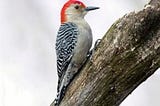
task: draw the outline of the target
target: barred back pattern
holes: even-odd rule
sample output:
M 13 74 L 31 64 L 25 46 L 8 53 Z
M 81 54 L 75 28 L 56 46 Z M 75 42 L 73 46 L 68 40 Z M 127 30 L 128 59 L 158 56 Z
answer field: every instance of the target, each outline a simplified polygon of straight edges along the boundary
M 56 40 L 56 49 L 57 61 L 57 65 L 58 81 L 58 85 L 57 89 L 59 93 L 59 88 L 61 84 L 61 82 L 65 73 L 70 62 L 71 58 L 73 54 L 73 51 L 76 45 L 77 41 L 78 33 L 78 29 L 76 25 L 70 22 L 66 23 L 65 23 L 61 25 L 59 30 L 58 33 Z

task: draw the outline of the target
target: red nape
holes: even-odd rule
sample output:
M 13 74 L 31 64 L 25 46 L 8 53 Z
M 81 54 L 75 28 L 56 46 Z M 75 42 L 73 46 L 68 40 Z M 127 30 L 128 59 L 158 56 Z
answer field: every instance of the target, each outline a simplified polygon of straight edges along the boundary
M 69 0 L 69 1 L 65 3 L 61 11 L 61 23 L 63 23 L 67 21 L 65 13 L 66 9 L 72 4 L 79 4 L 83 7 L 85 8 L 86 7 L 83 2 L 76 0 Z

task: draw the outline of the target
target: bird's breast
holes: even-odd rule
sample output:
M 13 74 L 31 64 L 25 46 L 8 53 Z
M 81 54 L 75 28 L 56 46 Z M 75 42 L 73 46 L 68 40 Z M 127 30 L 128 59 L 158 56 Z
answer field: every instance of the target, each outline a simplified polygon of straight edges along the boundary
M 86 58 L 87 54 L 89 51 L 92 45 L 92 32 L 89 25 L 86 23 L 82 23 L 77 25 L 78 26 L 78 30 L 79 34 L 78 35 L 77 44 L 74 50 L 74 54 L 75 58 L 73 59 L 77 59 L 74 61 L 79 61 L 77 62 L 82 63 Z

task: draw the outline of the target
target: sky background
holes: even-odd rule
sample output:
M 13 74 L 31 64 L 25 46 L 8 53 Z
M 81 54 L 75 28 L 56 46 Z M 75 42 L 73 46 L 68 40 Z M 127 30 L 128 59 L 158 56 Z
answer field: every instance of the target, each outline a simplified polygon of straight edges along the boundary
M 66 0 L 42 0 L 44 1 L 36 0 L 0 0 L 0 65 L 0 106 L 49 106 L 54 99 L 56 93 L 57 79 L 56 64 L 55 45 L 54 47 L 57 31 L 60 24 L 60 12 L 61 8 Z M 101 9 L 91 12 L 85 17 L 92 29 L 94 37 L 94 41 L 102 37 L 106 32 L 111 25 L 119 18 L 128 13 L 132 11 L 137 11 L 143 8 L 148 1 L 149 0 L 86 0 L 82 0 L 86 5 L 93 6 L 99 6 Z M 120 106 L 160 106 L 159 97 L 160 99 L 160 91 L 159 93 L 160 85 L 160 71 L 158 71 L 153 75 L 146 81 L 137 88 Z

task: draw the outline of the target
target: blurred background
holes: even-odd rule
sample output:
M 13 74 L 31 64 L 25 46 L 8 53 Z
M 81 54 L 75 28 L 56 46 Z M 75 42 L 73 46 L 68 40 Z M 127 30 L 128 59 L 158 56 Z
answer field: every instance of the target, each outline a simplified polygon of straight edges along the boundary
M 49 106 L 54 99 L 56 95 L 57 78 L 56 67 L 56 58 L 54 46 L 57 32 L 60 24 L 60 12 L 61 8 L 66 0 L 6 0 L 0 0 L 0 106 Z M 94 41 L 99 38 L 103 36 L 111 25 L 119 18 L 128 13 L 132 11 L 137 11 L 143 8 L 146 3 L 148 3 L 148 0 L 98 0 L 82 0 L 86 5 L 97 6 L 101 9 L 92 12 L 87 15 L 86 19 L 91 26 L 94 36 Z M 131 94 L 127 98 L 120 106 L 160 106 L 159 97 L 160 99 L 160 91 L 159 93 L 160 85 L 160 71 L 158 71 L 153 75 L 146 81 L 142 84 Z

